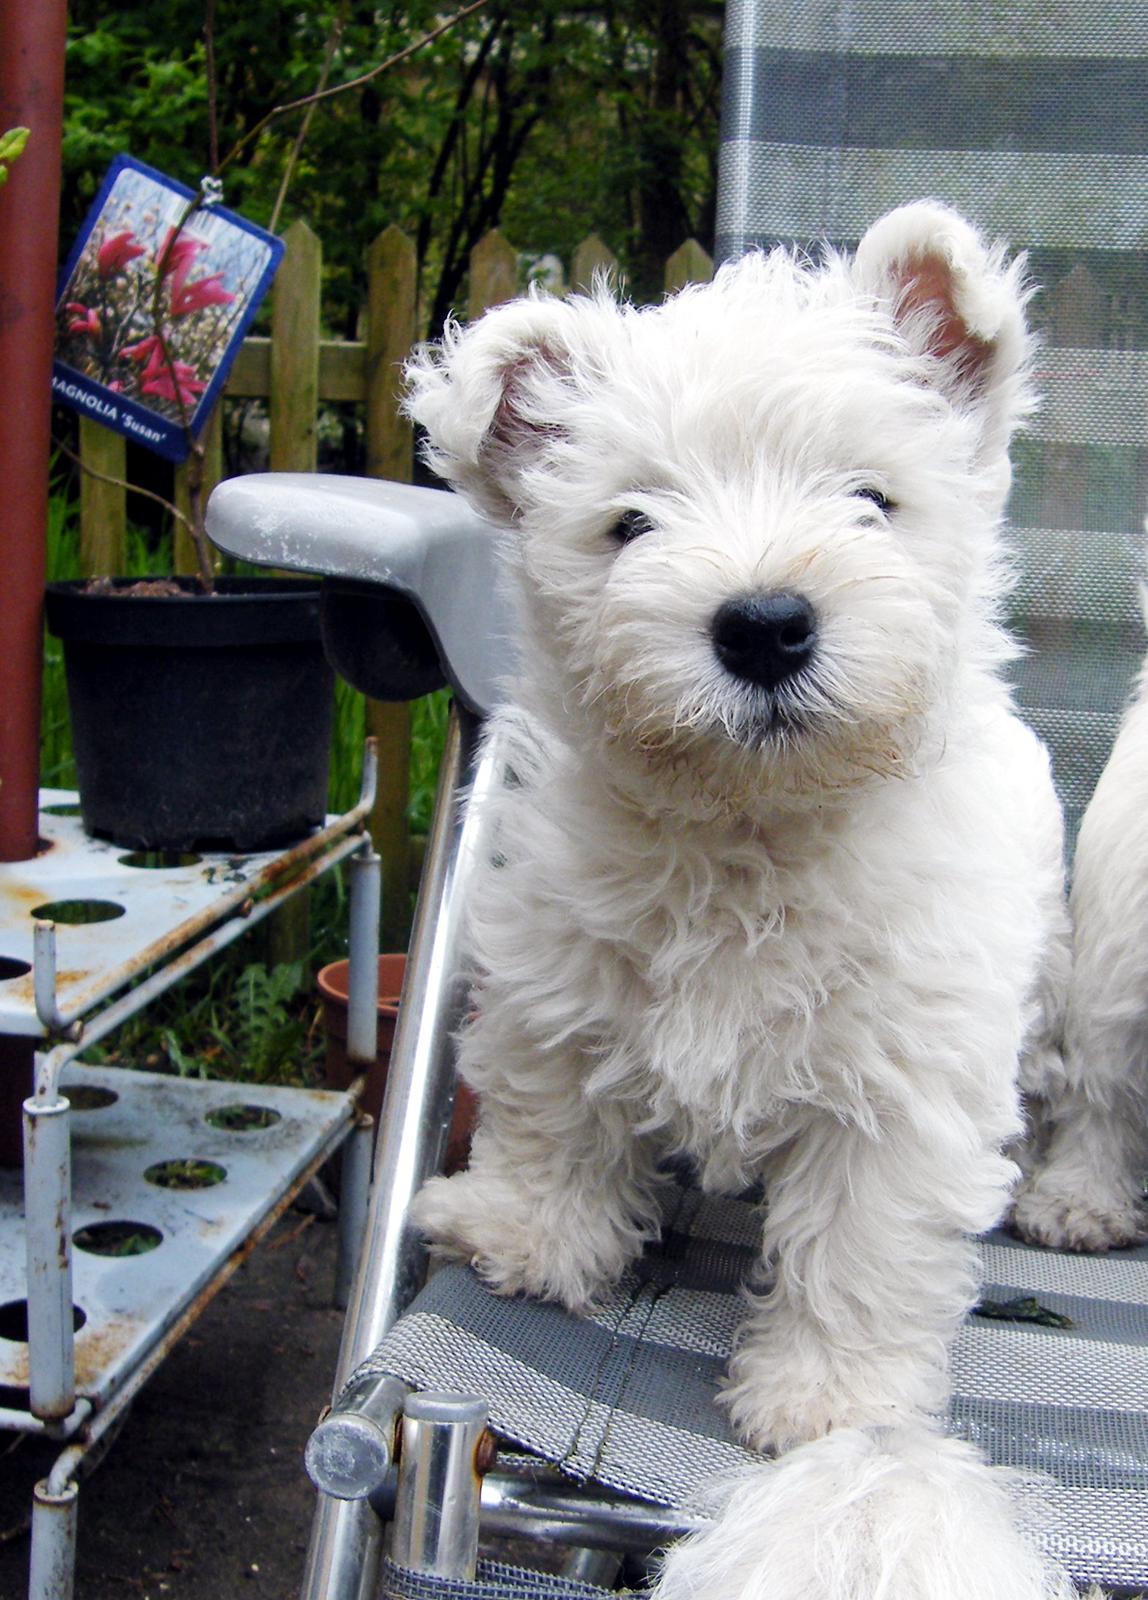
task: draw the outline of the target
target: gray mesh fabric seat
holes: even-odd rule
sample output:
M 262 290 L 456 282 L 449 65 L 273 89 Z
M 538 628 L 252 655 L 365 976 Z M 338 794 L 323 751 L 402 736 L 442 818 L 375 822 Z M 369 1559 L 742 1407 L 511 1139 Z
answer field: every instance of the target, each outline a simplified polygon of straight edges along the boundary
M 709 1199 L 684 1186 L 667 1200 L 662 1244 L 628 1273 L 593 1319 L 576 1319 L 549 1305 L 498 1299 L 462 1266 L 441 1270 L 360 1371 L 398 1373 L 414 1387 L 479 1393 L 489 1401 L 491 1424 L 500 1435 L 551 1461 L 576 1482 L 592 1482 L 672 1506 L 689 1504 L 713 1477 L 753 1459 L 735 1440 L 714 1398 L 744 1306 L 737 1291 L 754 1264 L 759 1226 L 751 1203 Z M 1079 1582 L 1135 1592 L 1144 1584 L 1148 1566 L 1148 1247 L 1104 1261 L 1033 1249 L 996 1233 L 982 1243 L 985 1282 L 981 1307 L 959 1334 L 953 1353 L 952 1431 L 978 1444 L 995 1464 L 1048 1474 L 1040 1489 L 1044 1544 Z
M 712 1399 L 737 1314 L 736 1291 L 755 1230 L 748 1202 L 705 1200 L 684 1185 L 670 1192 L 664 1236 L 592 1319 L 575 1320 L 545 1305 L 495 1299 L 463 1268 L 440 1271 L 416 1300 L 422 1254 L 404 1219 L 411 1196 L 441 1156 L 453 1085 L 450 1036 L 466 1005 L 453 974 L 469 866 L 484 846 L 469 795 L 501 780 L 497 752 L 481 753 L 477 734 L 512 648 L 502 610 L 476 611 L 474 596 L 495 594 L 489 530 L 452 496 L 391 486 L 276 477 L 225 485 L 212 502 L 212 536 L 246 558 L 337 574 L 325 607 L 334 655 L 359 685 L 396 699 L 446 677 L 457 692 L 377 1155 L 372 1220 L 334 1387 L 350 1393 L 348 1432 L 336 1421 L 322 1469 L 356 1499 L 321 1496 L 303 1591 L 308 1600 L 394 1595 L 590 1596 L 603 1568 L 573 1557 L 564 1576 L 480 1566 L 475 1578 L 433 1572 L 447 1494 L 415 1500 L 416 1433 L 437 1427 L 434 1401 L 411 1424 L 395 1487 L 394 1438 L 405 1387 L 481 1396 L 497 1433 L 558 1471 L 515 1460 L 506 1474 L 488 1473 L 481 1504 L 496 1530 L 542 1528 L 551 1542 L 638 1549 L 691 1524 L 677 1508 L 715 1472 L 746 1458 Z M 850 247 L 882 210 L 927 195 L 957 206 L 989 233 L 1030 252 L 1042 411 L 1017 449 L 1010 511 L 1018 571 L 1014 621 L 1029 649 L 1014 669 L 1023 709 L 1050 745 L 1072 833 L 1103 764 L 1144 643 L 1138 599 L 1148 487 L 1148 157 L 1144 152 L 1148 12 L 1130 0 L 907 5 L 895 0 L 732 0 L 727 12 L 718 256 L 784 240 Z M 985 1299 L 956 1342 L 950 1427 L 998 1461 L 1044 1472 L 1045 1541 L 1076 1578 L 1130 1594 L 1148 1586 L 1148 1250 L 1093 1260 L 1031 1250 L 997 1234 L 984 1242 Z M 382 1560 L 382 1526 L 400 1501 L 394 1560 Z
M 1013 451 L 1014 485 L 1009 510 L 1019 574 L 1014 621 L 1031 650 L 1015 671 L 1026 715 L 1051 748 L 1071 838 L 1103 764 L 1144 642 L 1136 588 L 1143 569 L 1143 518 L 1148 505 L 1148 155 L 1144 141 L 1148 15 L 1133 3 L 1048 5 L 1021 0 L 1004 7 L 943 3 L 733 0 L 727 8 L 724 117 L 717 227 L 720 258 L 781 240 L 854 246 L 871 220 L 893 206 L 927 195 L 950 203 L 992 236 L 1028 253 L 1031 280 L 1040 287 L 1029 314 L 1042 342 L 1036 367 L 1042 408 Z

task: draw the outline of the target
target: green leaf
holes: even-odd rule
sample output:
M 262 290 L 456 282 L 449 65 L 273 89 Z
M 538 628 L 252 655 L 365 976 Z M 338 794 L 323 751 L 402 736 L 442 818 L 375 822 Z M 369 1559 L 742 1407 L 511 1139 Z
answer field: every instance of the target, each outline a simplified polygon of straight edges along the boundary
M 1070 1328 L 1074 1326 L 1072 1318 L 1043 1305 L 1033 1296 L 1021 1296 L 1005 1301 L 999 1301 L 986 1298 L 973 1308 L 973 1314 L 982 1318 L 1030 1323 L 1051 1328 Z
M 13 161 L 22 153 L 26 145 L 31 131 L 25 127 L 16 127 L 0 135 L 0 163 Z

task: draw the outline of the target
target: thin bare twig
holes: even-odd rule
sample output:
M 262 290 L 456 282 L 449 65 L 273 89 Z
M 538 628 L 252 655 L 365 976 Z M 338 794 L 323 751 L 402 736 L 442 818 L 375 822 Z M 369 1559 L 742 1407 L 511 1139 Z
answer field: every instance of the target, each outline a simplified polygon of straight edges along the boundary
M 203 487 L 204 448 L 192 433 L 190 414 L 180 386 L 179 377 L 163 323 L 162 304 L 163 287 L 175 245 L 190 219 L 204 205 L 205 195 L 203 187 L 187 204 L 168 236 L 156 264 L 156 279 L 152 305 L 152 325 L 167 369 L 189 449 L 187 477 L 188 518 L 184 519 L 192 540 L 197 562 L 201 589 L 208 594 L 214 591 L 214 570 L 204 522 Z
M 316 101 L 312 101 L 300 126 L 284 169 L 278 194 L 267 226 L 270 233 L 277 233 L 279 220 L 293 174 L 313 118 Z M 316 94 L 320 94 L 325 90 L 335 52 L 341 39 L 345 23 L 345 9 L 334 18 L 326 43 L 324 59 L 317 87 Z
M 219 159 L 218 136 L 217 79 L 215 60 L 215 22 L 216 0 L 205 0 L 204 40 L 205 48 L 205 68 L 207 84 L 208 142 L 209 166 L 213 174 L 218 168 Z
M 159 494 L 93 468 L 57 436 L 53 434 L 52 441 L 54 446 L 85 474 L 98 481 L 104 482 L 155 502 L 166 510 L 186 528 L 191 531 L 189 519 L 178 507 Z
M 217 175 L 226 169 L 247 146 L 257 139 L 272 121 L 293 111 L 302 109 L 366 84 L 386 71 L 400 64 L 440 37 L 466 18 L 484 7 L 489 0 L 472 0 L 442 23 L 371 69 L 357 77 L 290 102 L 274 107 L 245 135 L 234 145 L 215 170 Z

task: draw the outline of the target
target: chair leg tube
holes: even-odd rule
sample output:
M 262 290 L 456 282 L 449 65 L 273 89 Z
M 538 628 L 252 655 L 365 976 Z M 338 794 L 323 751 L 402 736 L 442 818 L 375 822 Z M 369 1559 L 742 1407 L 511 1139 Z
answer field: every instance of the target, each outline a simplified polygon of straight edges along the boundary
M 59 1493 L 50 1491 L 47 1480 L 42 1480 L 34 1489 L 28 1600 L 72 1600 L 74 1581 L 78 1500 L 78 1485 L 72 1481 Z
M 320 1492 L 318 1499 L 300 1592 L 302 1600 L 375 1600 L 382 1545 L 380 1520 L 368 1500 L 338 1500 Z
M 566 1578 L 597 1586 L 609 1590 L 614 1587 L 622 1566 L 622 1556 L 616 1552 L 584 1548 L 574 1550 L 562 1565 L 562 1574 Z
M 437 1577 L 470 1580 L 475 1576 L 478 1549 L 481 1482 L 477 1453 L 485 1432 L 488 1409 L 486 1401 L 452 1393 L 426 1391 L 409 1396 L 404 1411 L 391 1553 L 397 1566 Z

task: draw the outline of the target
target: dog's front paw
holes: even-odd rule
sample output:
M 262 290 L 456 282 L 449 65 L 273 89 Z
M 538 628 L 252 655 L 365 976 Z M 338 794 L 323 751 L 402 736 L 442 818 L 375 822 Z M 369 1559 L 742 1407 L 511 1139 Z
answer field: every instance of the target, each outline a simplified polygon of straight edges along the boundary
M 785 1321 L 785 1327 L 748 1328 L 736 1348 L 719 1402 L 725 1406 L 740 1440 L 763 1453 L 779 1453 L 840 1428 L 896 1424 L 935 1401 L 933 1381 L 925 1382 L 900 1351 L 898 1359 L 861 1358 L 856 1351 L 832 1351 L 809 1331 Z
M 434 1177 L 423 1187 L 412 1206 L 412 1219 L 439 1255 L 468 1262 L 494 1291 L 503 1294 L 523 1293 L 558 1303 L 574 1313 L 590 1310 L 608 1284 L 620 1275 L 635 1250 L 630 1242 L 633 1230 L 613 1228 L 606 1216 L 587 1221 L 578 1205 L 566 1206 L 558 1196 L 530 1196 L 504 1177 L 470 1169 L 448 1178 Z
M 1148 1236 L 1148 1216 L 1139 1201 L 1123 1187 L 1098 1182 L 1071 1191 L 1055 1181 L 1052 1173 L 1044 1172 L 1025 1182 L 1015 1196 L 1011 1219 L 1012 1228 L 1024 1241 L 1049 1248 L 1075 1252 L 1100 1253 L 1143 1243 Z

